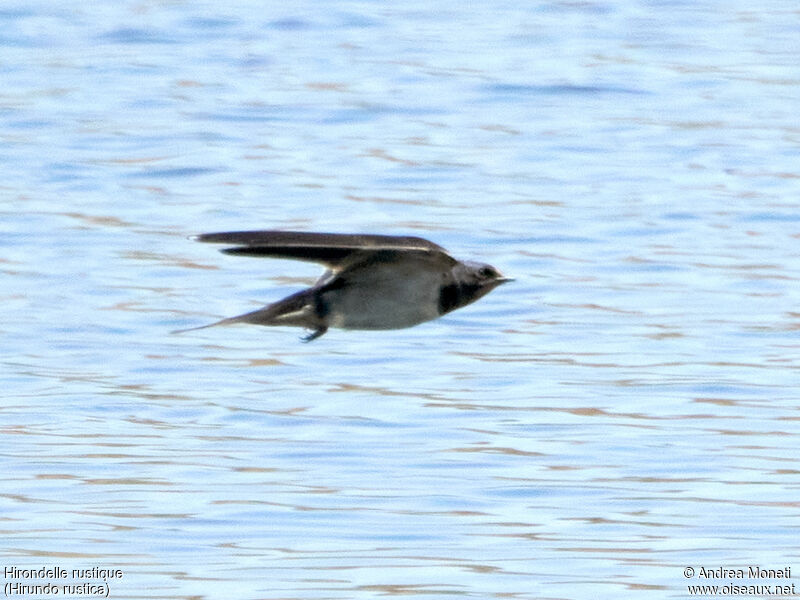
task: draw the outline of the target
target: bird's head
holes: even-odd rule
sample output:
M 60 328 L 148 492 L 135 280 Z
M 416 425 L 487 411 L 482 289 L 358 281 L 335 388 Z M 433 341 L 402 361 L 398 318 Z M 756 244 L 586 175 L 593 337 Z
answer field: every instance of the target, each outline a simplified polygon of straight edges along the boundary
M 457 279 L 463 284 L 476 287 L 481 291 L 477 297 L 482 296 L 501 284 L 508 282 L 513 281 L 513 278 L 507 277 L 494 267 L 490 265 L 476 262 L 464 262 L 460 273 L 455 274 Z
M 472 262 L 460 262 L 452 269 L 452 281 L 443 287 L 440 297 L 440 312 L 444 313 L 473 302 L 487 294 L 496 287 L 513 279 L 503 275 L 494 267 L 487 264 Z

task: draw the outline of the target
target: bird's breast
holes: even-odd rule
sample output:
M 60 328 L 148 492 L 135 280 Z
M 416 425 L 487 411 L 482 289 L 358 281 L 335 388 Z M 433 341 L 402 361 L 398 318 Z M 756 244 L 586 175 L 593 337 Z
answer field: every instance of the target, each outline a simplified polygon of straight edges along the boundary
M 374 265 L 342 274 L 341 279 L 332 281 L 321 297 L 327 312 L 326 318 L 330 326 L 348 329 L 397 329 L 411 326 L 439 317 L 439 297 L 445 272 L 424 262 L 412 261 L 403 261 Z

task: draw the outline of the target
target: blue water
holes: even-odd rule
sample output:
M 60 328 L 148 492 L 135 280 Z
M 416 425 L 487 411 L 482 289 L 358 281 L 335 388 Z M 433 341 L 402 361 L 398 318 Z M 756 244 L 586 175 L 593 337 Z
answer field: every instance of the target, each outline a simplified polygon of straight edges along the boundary
M 497 598 L 687 597 L 687 584 L 728 583 L 684 578 L 684 567 L 795 566 L 797 573 L 800 472 L 797 382 L 800 363 L 800 182 L 797 108 L 800 104 L 800 12 L 787 2 L 735 3 L 670 1 L 386 4 L 338 1 L 322 3 L 6 3 L 0 11 L 0 186 L 1 350 L 0 457 L 0 567 L 121 568 L 124 578 L 109 581 L 110 598 L 368 599 L 382 596 Z M 474 305 L 413 329 L 385 332 L 330 332 L 311 344 L 299 343 L 300 330 L 238 326 L 170 336 L 170 331 L 247 311 L 300 289 L 320 274 L 315 265 L 227 256 L 187 238 L 197 233 L 251 228 L 411 234 L 432 239 L 460 258 L 486 261 L 517 279 Z

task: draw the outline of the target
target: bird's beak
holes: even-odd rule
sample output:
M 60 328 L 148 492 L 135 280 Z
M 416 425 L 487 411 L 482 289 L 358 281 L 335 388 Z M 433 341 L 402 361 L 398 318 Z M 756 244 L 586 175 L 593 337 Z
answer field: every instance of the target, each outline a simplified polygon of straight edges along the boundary
M 509 282 L 515 281 L 515 278 L 503 276 L 502 276 L 500 277 L 499 277 L 495 280 L 498 285 L 501 284 Z

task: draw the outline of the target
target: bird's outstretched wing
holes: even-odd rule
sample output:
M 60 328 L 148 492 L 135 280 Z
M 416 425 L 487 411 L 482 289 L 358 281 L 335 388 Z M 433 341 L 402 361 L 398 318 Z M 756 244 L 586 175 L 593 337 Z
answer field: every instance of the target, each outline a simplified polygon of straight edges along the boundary
M 208 233 L 193 237 L 197 241 L 213 243 L 227 243 L 235 246 L 221 250 L 227 254 L 263 257 L 284 258 L 316 262 L 324 264 L 334 270 L 356 253 L 375 251 L 405 251 L 428 252 L 447 256 L 445 249 L 430 241 L 415 236 L 397 236 L 366 234 L 318 233 L 310 232 L 277 231 L 238 231 L 234 232 Z

